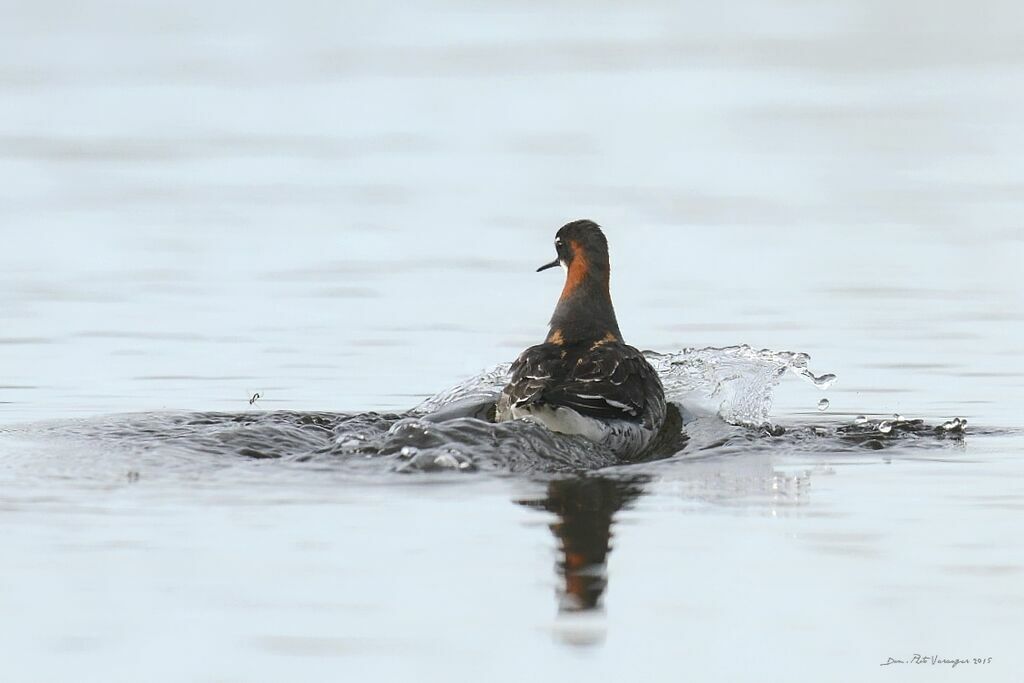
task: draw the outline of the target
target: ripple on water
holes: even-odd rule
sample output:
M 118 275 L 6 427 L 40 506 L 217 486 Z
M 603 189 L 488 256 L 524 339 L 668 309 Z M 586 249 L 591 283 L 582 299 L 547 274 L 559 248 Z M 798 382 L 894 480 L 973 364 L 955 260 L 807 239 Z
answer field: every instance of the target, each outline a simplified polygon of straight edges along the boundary
M 217 458 L 313 463 L 360 472 L 494 472 L 577 473 L 623 464 L 613 453 L 581 437 L 553 433 L 541 425 L 522 420 L 495 424 L 487 420 L 496 398 L 508 377 L 509 364 L 503 364 L 431 397 L 410 411 L 399 413 L 368 412 L 352 414 L 283 411 L 236 413 L 146 413 L 51 425 L 35 430 L 36 435 L 58 437 L 159 454 L 177 454 L 182 461 Z M 967 421 L 958 417 L 936 427 L 898 416 L 874 422 L 860 415 L 850 424 L 778 426 L 767 421 L 774 387 L 789 373 L 818 385 L 821 378 L 809 373 L 806 354 L 757 350 L 744 346 L 719 349 L 689 349 L 670 354 L 647 353 L 660 375 L 672 408 L 670 421 L 646 460 L 721 457 L 779 448 L 819 453 L 876 450 L 896 445 L 925 444 L 932 446 L 963 439 Z

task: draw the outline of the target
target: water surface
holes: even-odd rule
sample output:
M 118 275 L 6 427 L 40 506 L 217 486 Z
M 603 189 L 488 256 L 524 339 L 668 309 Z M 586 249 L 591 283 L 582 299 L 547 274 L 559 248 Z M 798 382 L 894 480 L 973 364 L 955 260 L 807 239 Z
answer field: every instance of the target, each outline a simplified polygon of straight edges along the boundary
M 6 540 L 0 558 L 0 678 L 13 681 L 460 679 L 1014 680 L 1024 594 L 1021 392 L 1024 388 L 1022 288 L 1022 19 L 1018 4 L 834 3 L 826 6 L 738 2 L 716 9 L 645 3 L 628 7 L 500 4 L 487 10 L 457 2 L 365 7 L 300 3 L 273 11 L 235 5 L 12 3 L 0 28 L 0 504 Z M 770 421 L 787 429 L 779 438 L 708 417 L 689 425 L 689 449 L 665 461 L 572 474 L 501 466 L 404 472 L 402 458 L 298 457 L 323 446 L 298 420 L 372 411 L 398 415 L 540 340 L 560 285 L 557 273 L 532 273 L 551 257 L 554 230 L 579 216 L 600 221 L 612 242 L 613 293 L 627 342 L 660 352 L 738 345 L 810 353 L 813 370 L 839 376 L 827 391 L 789 377 L 774 390 Z M 969 420 L 962 438 L 926 433 L 843 439 L 858 414 L 875 424 L 896 414 L 934 426 L 957 416 Z M 915 654 L 994 658 L 987 666 L 878 665 Z M 267 448 L 285 434 L 294 448 Z

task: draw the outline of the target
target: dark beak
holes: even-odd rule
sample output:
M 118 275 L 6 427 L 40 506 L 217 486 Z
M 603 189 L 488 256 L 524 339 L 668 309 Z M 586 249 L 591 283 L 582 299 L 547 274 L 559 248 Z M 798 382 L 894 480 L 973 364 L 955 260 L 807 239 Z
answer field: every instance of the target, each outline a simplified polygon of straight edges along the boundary
M 538 268 L 536 272 L 540 272 L 552 268 L 560 266 L 560 261 L 556 258 L 555 260 L 542 266 Z

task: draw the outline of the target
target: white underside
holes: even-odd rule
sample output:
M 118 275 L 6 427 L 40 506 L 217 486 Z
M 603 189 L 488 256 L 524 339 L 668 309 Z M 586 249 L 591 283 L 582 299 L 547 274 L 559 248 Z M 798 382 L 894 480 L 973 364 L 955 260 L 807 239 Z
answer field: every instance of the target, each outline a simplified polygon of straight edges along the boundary
M 534 421 L 542 424 L 552 431 L 567 434 L 579 435 L 607 447 L 621 456 L 633 456 L 644 449 L 653 436 L 653 432 L 636 423 L 620 420 L 605 421 L 585 416 L 570 408 L 535 405 L 524 407 L 511 406 L 506 414 L 498 419 L 524 419 Z

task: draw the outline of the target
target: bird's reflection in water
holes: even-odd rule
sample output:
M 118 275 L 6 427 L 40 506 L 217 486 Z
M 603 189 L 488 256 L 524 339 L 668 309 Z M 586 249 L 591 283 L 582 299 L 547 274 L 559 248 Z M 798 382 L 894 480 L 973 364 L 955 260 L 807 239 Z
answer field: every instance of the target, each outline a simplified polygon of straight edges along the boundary
M 551 480 L 543 497 L 517 501 L 526 506 L 555 514 L 558 518 L 549 526 L 559 542 L 561 551 L 556 566 L 562 584 L 559 590 L 559 612 L 563 614 L 587 612 L 599 608 L 607 583 L 606 561 L 611 548 L 612 527 L 616 513 L 628 505 L 642 494 L 646 477 L 616 478 L 593 476 Z

